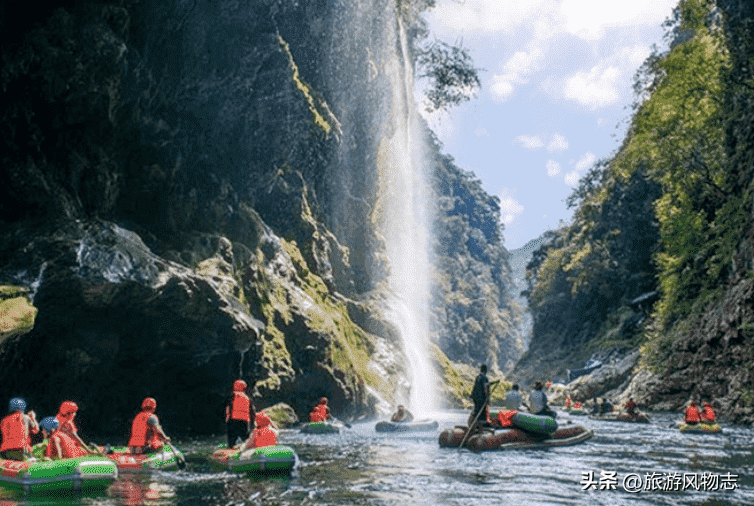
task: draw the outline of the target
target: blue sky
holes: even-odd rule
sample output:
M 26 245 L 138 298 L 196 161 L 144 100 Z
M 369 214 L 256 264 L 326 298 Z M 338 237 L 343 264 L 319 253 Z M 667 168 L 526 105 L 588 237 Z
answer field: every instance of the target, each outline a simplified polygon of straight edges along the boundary
M 677 0 L 439 0 L 426 17 L 434 37 L 448 43 L 461 43 L 469 51 L 477 67 L 485 69 L 480 75 L 482 86 L 475 99 L 449 111 L 425 115 L 443 143 L 445 152 L 453 157 L 459 167 L 475 172 L 487 192 L 500 198 L 506 248 L 514 250 L 549 229 L 557 228 L 560 220 L 569 221 L 571 214 L 564 201 L 585 171 L 598 159 L 610 156 L 622 141 L 631 112 L 633 76 L 655 44 L 662 47 L 663 21 L 670 16 Z

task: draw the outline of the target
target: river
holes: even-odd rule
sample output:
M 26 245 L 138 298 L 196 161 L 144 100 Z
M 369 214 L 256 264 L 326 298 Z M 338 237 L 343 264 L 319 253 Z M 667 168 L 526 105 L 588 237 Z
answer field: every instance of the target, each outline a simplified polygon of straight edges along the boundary
M 754 505 L 754 428 L 725 426 L 723 434 L 707 435 L 681 434 L 674 426 L 679 414 L 653 414 L 651 425 L 599 421 L 561 413 L 559 422 L 567 418 L 594 430 L 594 438 L 572 447 L 475 453 L 438 447 L 439 431 L 417 434 L 390 434 L 374 432 L 374 422 L 357 424 L 342 433 L 330 435 L 305 435 L 295 430 L 282 430 L 278 442 L 295 448 L 301 460 L 291 476 L 258 478 L 214 470 L 204 458 L 223 437 L 177 442 L 187 455 L 187 469 L 123 477 L 100 496 L 24 497 L 0 489 L 0 506 L 30 505 L 165 506 L 211 505 L 216 506 L 251 505 L 465 505 L 488 503 L 526 505 L 574 504 L 637 505 Z M 440 429 L 465 422 L 465 411 L 439 413 Z

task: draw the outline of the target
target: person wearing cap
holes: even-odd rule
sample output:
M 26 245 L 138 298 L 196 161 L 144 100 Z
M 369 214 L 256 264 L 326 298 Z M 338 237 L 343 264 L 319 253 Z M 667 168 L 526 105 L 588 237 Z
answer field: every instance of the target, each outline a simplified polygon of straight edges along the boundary
M 256 414 L 255 421 L 256 428 L 252 431 L 250 437 L 243 445 L 243 449 L 256 448 L 268 446 L 273 446 L 277 444 L 277 432 L 275 427 L 268 415 L 263 411 Z
M 164 432 L 155 413 L 156 407 L 156 399 L 149 397 L 143 400 L 141 407 L 142 411 L 133 419 L 130 438 L 128 444 L 130 452 L 135 454 L 148 453 L 154 452 L 160 450 L 165 443 L 169 443 L 170 439 Z
M 409 422 L 413 421 L 414 417 L 403 405 L 398 405 L 396 413 L 393 414 L 391 418 L 391 422 Z
M 234 381 L 232 396 L 226 405 L 225 419 L 227 430 L 227 442 L 229 449 L 247 440 L 254 425 L 255 411 L 250 399 L 246 393 L 247 385 L 245 381 L 238 379 Z
M 78 446 L 84 450 L 94 453 L 92 449 L 90 449 L 79 435 L 77 427 L 74 421 L 78 410 L 78 406 L 75 402 L 66 400 L 67 401 L 62 402 L 58 413 L 55 418 L 58 420 L 59 424 L 58 430 L 66 434 L 75 441 Z
M 30 411 L 28 415 L 26 413 L 26 402 L 20 398 L 13 398 L 9 403 L 9 410 L 11 413 L 3 418 L 0 422 L 0 430 L 2 433 L 2 445 L 0 445 L 0 456 L 5 459 L 22 460 L 31 457 L 31 442 L 30 433 L 38 434 L 39 428 L 34 411 Z

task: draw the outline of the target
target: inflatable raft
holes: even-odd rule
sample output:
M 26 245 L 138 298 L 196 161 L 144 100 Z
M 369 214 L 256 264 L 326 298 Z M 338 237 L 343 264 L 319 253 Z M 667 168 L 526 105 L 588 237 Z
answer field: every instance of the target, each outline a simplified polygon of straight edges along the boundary
M 594 420 L 611 421 L 629 422 L 636 423 L 650 423 L 650 419 L 646 414 L 642 413 L 633 416 L 626 413 L 608 413 L 604 414 L 600 414 L 590 415 L 589 418 Z
M 291 472 L 297 463 L 297 455 L 291 447 L 280 445 L 276 445 L 245 450 L 222 448 L 215 451 L 209 458 L 214 463 L 231 471 L 253 473 L 284 473 Z
M 116 480 L 118 475 L 118 469 L 113 461 L 99 456 L 89 455 L 80 457 L 48 461 L 32 461 L 0 460 L 0 485 L 7 488 L 19 490 L 26 492 L 52 492 L 66 490 L 77 490 L 88 491 L 106 488 Z
M 165 445 L 159 451 L 145 454 L 134 454 L 130 453 L 128 447 L 116 447 L 112 449 L 112 453 L 106 454 L 105 457 L 114 461 L 121 472 L 134 472 L 159 469 L 164 470 L 178 467 L 179 461 L 184 459 L 182 452 L 174 453 L 172 446 Z
M 384 421 L 378 422 L 375 426 L 375 430 L 378 432 L 421 432 L 434 431 L 438 429 L 439 425 L 438 421 L 422 420 L 410 422 L 398 422 Z
M 301 432 L 309 434 L 320 434 L 339 433 L 341 429 L 342 425 L 333 423 L 325 422 L 306 422 L 301 427 Z
M 715 423 L 704 423 L 692 424 L 681 423 L 679 426 L 679 430 L 683 433 L 713 434 L 722 432 L 722 428 L 719 424 Z
M 563 427 L 548 435 L 532 433 L 518 428 L 499 429 L 494 431 L 487 431 L 470 436 L 465 441 L 464 446 L 474 451 L 501 450 L 517 448 L 538 448 L 554 446 L 565 446 L 578 444 L 587 440 L 593 436 L 593 432 L 579 425 L 574 425 Z M 467 426 L 457 426 L 453 429 L 447 429 L 442 431 L 439 438 L 440 447 L 459 447 L 466 434 Z

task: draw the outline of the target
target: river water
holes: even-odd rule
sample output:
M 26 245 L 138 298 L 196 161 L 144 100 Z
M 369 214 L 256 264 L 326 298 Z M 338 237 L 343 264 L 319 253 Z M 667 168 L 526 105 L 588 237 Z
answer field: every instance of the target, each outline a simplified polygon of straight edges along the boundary
M 282 430 L 278 442 L 295 448 L 301 460 L 291 476 L 256 478 L 212 469 L 205 457 L 223 437 L 177 442 L 187 455 L 187 469 L 123 477 L 100 496 L 24 497 L 0 490 L 0 506 L 27 505 L 140 505 L 165 506 L 212 505 L 221 506 L 244 505 L 464 505 L 488 503 L 526 505 L 574 504 L 635 505 L 754 505 L 754 432 L 753 428 L 725 426 L 723 434 L 709 435 L 681 434 L 674 426 L 679 414 L 654 414 L 650 425 L 600 421 L 560 413 L 559 423 L 568 418 L 593 430 L 596 436 L 577 446 L 542 449 L 521 449 L 479 453 L 438 447 L 439 431 L 417 434 L 387 434 L 374 432 L 374 422 L 358 424 L 338 435 L 305 435 L 295 430 Z M 440 429 L 464 424 L 467 412 L 458 411 L 439 413 Z

